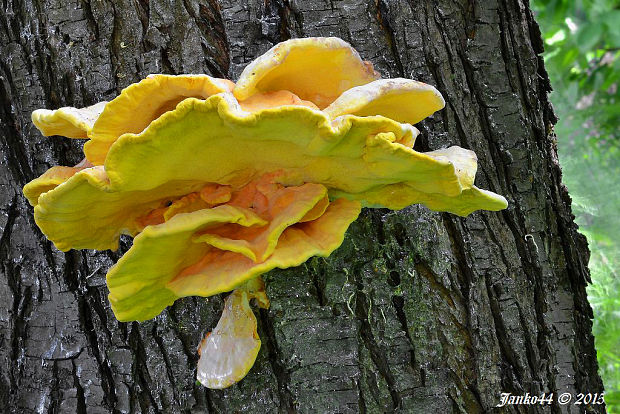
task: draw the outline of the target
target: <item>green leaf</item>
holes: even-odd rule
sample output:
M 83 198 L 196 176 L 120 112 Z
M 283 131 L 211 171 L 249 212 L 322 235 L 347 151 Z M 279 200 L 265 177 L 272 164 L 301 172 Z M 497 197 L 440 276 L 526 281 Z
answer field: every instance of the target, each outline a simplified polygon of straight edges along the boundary
M 620 10 L 611 10 L 606 14 L 604 18 L 604 22 L 607 27 L 608 36 L 606 37 L 607 47 L 620 47 Z
M 577 43 L 579 48 L 582 53 L 585 53 L 592 50 L 594 47 L 600 40 L 603 33 L 603 26 L 597 22 L 587 24 L 583 25 L 577 32 Z

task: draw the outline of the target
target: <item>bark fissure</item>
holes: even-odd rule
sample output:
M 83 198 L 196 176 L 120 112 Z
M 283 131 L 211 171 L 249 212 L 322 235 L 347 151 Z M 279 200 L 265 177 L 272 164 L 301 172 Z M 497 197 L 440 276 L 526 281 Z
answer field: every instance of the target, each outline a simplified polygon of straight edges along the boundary
M 197 357 L 198 355 L 196 350 L 198 345 L 192 346 L 189 342 L 189 340 L 185 334 L 179 329 L 180 321 L 176 313 L 176 308 L 177 304 L 173 304 L 167 311 L 169 315 L 173 322 L 173 330 L 175 334 L 179 339 L 182 344 L 182 348 L 187 358 L 188 362 L 188 367 L 192 364 L 197 363 L 198 359 Z
M 315 265 L 311 267 L 309 271 L 312 276 L 312 280 L 317 300 L 320 306 L 325 306 L 329 303 L 325 293 L 325 269 L 323 265 L 315 262 Z
M 506 157 L 501 156 L 502 152 L 500 147 L 496 144 L 490 121 L 489 121 L 487 112 L 488 108 L 484 100 L 480 95 L 480 88 L 476 83 L 474 76 L 474 69 L 468 59 L 463 52 L 459 51 L 456 53 L 462 64 L 464 74 L 469 88 L 475 101 L 478 105 L 476 112 L 479 120 L 479 124 L 482 128 L 481 131 L 484 135 L 492 155 L 488 161 L 491 165 L 488 171 L 497 171 L 499 179 L 506 185 L 496 189 L 494 185 L 495 180 L 490 179 L 486 169 L 482 169 L 481 172 L 485 177 L 485 181 L 492 191 L 500 191 L 500 189 L 510 189 L 510 176 L 505 163 L 498 164 L 499 161 Z
M 7 165 L 18 185 L 22 186 L 34 178 L 34 174 L 28 160 L 26 148 L 21 137 L 21 128 L 16 120 L 14 110 L 10 103 L 13 99 L 7 92 L 5 88 L 5 82 L 0 82 L 0 137 L 2 144 L 4 154 L 7 158 Z M 9 70 L 4 64 L 0 63 L 0 68 L 2 68 L 2 76 L 10 85 L 14 85 Z M 17 91 L 13 90 L 11 95 L 16 96 Z
M 226 78 L 230 77 L 229 45 L 220 9 L 220 5 L 214 0 L 208 0 L 207 5 L 203 4 L 199 4 L 197 14 L 188 0 L 183 0 L 183 4 L 189 16 L 191 16 L 203 35 L 207 42 L 200 42 L 204 53 L 204 60 L 212 75 L 217 77 Z
M 116 3 L 117 2 L 112 1 L 108 3 L 111 5 L 113 18 L 111 23 L 112 27 L 109 47 L 111 71 L 110 72 L 116 77 L 112 81 L 112 83 L 118 86 L 118 79 L 125 75 L 120 71 L 121 65 L 121 58 L 120 54 L 121 44 L 121 33 L 119 25 L 122 18 L 116 8 L 121 6 Z
M 146 352 L 138 324 L 132 323 L 129 335 L 129 345 L 137 351 L 134 355 L 134 359 L 132 369 L 132 374 L 135 381 L 136 391 L 140 407 L 143 412 L 154 411 L 156 414 L 162 412 L 162 408 L 156 401 L 151 388 L 152 379 L 150 375 L 146 358 Z
M 409 330 L 409 326 L 406 315 L 404 311 L 404 297 L 395 295 L 391 299 L 392 303 L 394 307 L 403 332 L 404 332 L 407 339 L 411 347 L 410 352 L 410 363 L 413 369 L 417 370 L 419 369 L 419 365 L 416 360 L 415 353 L 415 345 L 411 337 Z
M 261 309 L 258 312 L 262 328 L 266 335 L 261 338 L 267 349 L 270 364 L 277 381 L 279 401 L 280 401 L 280 412 L 292 413 L 296 412 L 295 400 L 290 389 L 290 375 L 282 358 L 282 354 L 277 344 L 274 324 L 273 320 L 269 316 L 267 310 Z
M 80 377 L 78 374 L 78 367 L 76 363 L 74 358 L 71 359 L 72 367 L 72 373 L 74 380 L 73 384 L 76 388 L 77 406 L 77 414 L 87 414 L 87 409 L 86 402 L 84 390 L 80 382 Z M 78 354 L 76 357 L 80 355 Z
M 105 405 L 111 410 L 115 410 L 115 405 L 117 401 L 115 380 L 109 364 L 104 355 L 101 354 L 99 347 L 99 341 L 92 319 L 90 306 L 85 296 L 78 296 L 78 303 L 80 324 L 89 344 L 89 349 L 94 356 L 97 362 L 99 374 L 101 375 L 101 382 L 102 388 L 105 394 Z
M 80 0 L 80 3 L 85 13 L 85 16 L 91 31 L 93 34 L 93 40 L 99 40 L 100 38 L 99 24 L 94 16 L 92 9 L 91 4 L 89 0 Z
M 449 306 L 453 308 L 455 307 L 455 303 L 451 295 L 453 294 L 444 285 L 437 280 L 437 275 L 433 272 L 431 268 L 418 258 L 414 259 L 415 269 L 418 275 L 422 276 L 427 279 L 433 289 L 439 293 L 441 297 Z
M 359 400 L 359 413 L 362 414 L 366 414 L 367 412 L 366 403 L 363 390 L 359 379 L 356 383 L 358 392 Z
M 386 411 L 391 412 L 398 410 L 401 406 L 401 397 L 397 390 L 395 377 L 391 371 L 390 366 L 385 356 L 385 351 L 380 347 L 373 334 L 369 321 L 369 297 L 362 291 L 361 283 L 358 281 L 358 289 L 355 296 L 355 314 L 360 323 L 360 327 L 359 332 L 364 345 L 369 352 L 373 363 L 379 373 L 386 382 L 392 402 L 392 407 L 386 407 Z
M 541 380 L 538 374 L 540 362 L 536 361 L 538 353 L 534 348 L 534 341 L 532 341 L 530 335 L 523 335 L 528 352 L 526 353 L 530 371 L 530 374 L 537 380 Z M 510 263 L 510 262 L 497 235 L 491 230 L 488 234 L 495 245 L 502 258 L 503 263 Z M 489 298 L 493 299 L 492 305 L 496 310 L 493 315 L 501 315 L 501 310 L 499 305 L 496 300 L 496 296 L 492 292 L 492 287 L 489 281 L 487 281 L 487 290 L 489 293 Z M 539 280 L 533 276 L 534 268 L 530 266 L 530 262 L 525 262 L 521 260 L 522 265 L 531 280 Z M 519 310 L 519 317 L 522 328 L 524 332 L 528 332 L 527 325 L 524 320 L 524 316 L 518 301 L 515 303 Z M 537 307 L 535 314 L 540 327 L 543 315 Z M 496 326 L 502 326 L 503 330 L 503 323 L 500 318 L 496 318 Z M 492 229 L 487 219 L 483 217 L 483 220 L 489 229 Z M 534 292 L 535 302 L 537 299 L 537 288 L 535 285 Z M 521 258 L 525 257 L 525 250 L 519 255 Z M 513 353 L 512 349 L 510 352 Z
M 376 18 L 380 26 L 383 30 L 387 38 L 387 42 L 396 65 L 397 71 L 400 77 L 405 77 L 405 73 L 403 65 L 400 58 L 400 54 L 395 43 L 395 34 L 389 19 L 389 10 L 390 4 L 384 0 L 375 0 Z
M 134 0 L 135 7 L 137 14 L 139 20 L 142 27 L 141 44 L 142 48 L 142 52 L 146 52 L 147 48 L 145 42 L 147 35 L 147 31 L 149 27 L 150 21 L 150 9 L 149 0 Z
M 271 42 L 276 43 L 281 39 L 283 40 L 287 40 L 291 38 L 291 33 L 288 24 L 290 17 L 291 10 L 288 6 L 288 2 L 281 0 L 265 0 L 265 4 L 261 18 L 266 24 L 264 25 L 262 30 L 263 34 L 267 36 Z
M 172 386 L 173 394 L 175 400 L 179 400 L 179 396 L 177 392 L 177 387 L 173 369 L 170 362 L 170 358 L 166 349 L 163 338 L 158 334 L 158 326 L 157 322 L 154 322 L 152 330 L 152 335 L 156 343 L 163 358 L 166 369 L 166 372 Z
M 445 214 L 442 214 L 442 222 L 447 232 L 449 238 L 451 250 L 454 256 L 456 266 L 458 270 L 459 282 L 459 287 L 461 291 L 461 296 L 467 301 L 469 297 L 469 293 L 471 284 L 471 275 L 472 271 L 465 256 L 465 248 L 461 240 L 461 232 L 457 230 L 457 226 L 454 219 Z
M 7 216 L 7 220 L 0 237 L 0 262 L 2 266 L 2 272 L 6 278 L 8 287 L 11 291 L 13 297 L 11 321 L 12 327 L 10 341 L 11 349 L 10 360 L 12 365 L 16 367 L 20 366 L 19 359 L 20 348 L 19 337 L 24 338 L 24 326 L 25 322 L 22 314 L 24 307 L 20 310 L 20 292 L 21 288 L 20 277 L 20 266 L 15 264 L 9 259 L 10 237 L 15 221 L 19 214 L 17 207 L 16 197 L 14 197 L 6 212 Z M 8 374 L 9 380 L 8 389 L 2 399 L 8 399 L 10 395 L 17 392 L 18 378 L 18 372 L 11 370 Z
M 503 385 L 505 390 L 515 394 L 519 394 L 523 392 L 521 385 L 524 375 L 523 369 L 518 360 L 518 356 L 508 340 L 509 336 L 504 325 L 504 321 L 501 317 L 501 309 L 496 296 L 488 279 L 485 279 L 487 291 L 494 321 L 494 329 L 496 333 L 498 342 L 502 353 L 504 363 L 501 370 L 505 371 L 503 378 Z
M 457 229 L 457 220 L 450 217 L 446 214 L 442 214 L 442 222 L 449 238 L 450 246 L 455 261 L 457 278 L 460 294 L 464 301 L 463 308 L 465 309 L 466 321 L 460 325 L 466 328 L 468 343 L 471 344 L 472 340 L 470 336 L 475 334 L 472 333 L 471 310 L 470 302 L 471 298 L 471 290 L 473 285 L 472 274 L 473 272 L 465 255 L 466 248 L 462 241 L 463 237 L 459 225 Z M 481 397 L 479 389 L 477 385 L 477 381 L 471 380 L 468 384 L 468 388 L 475 397 L 475 404 L 480 407 L 484 407 L 484 403 Z M 479 351 L 471 345 L 467 350 L 472 355 L 472 359 L 479 359 Z M 477 376 L 482 374 L 479 372 L 475 372 Z
M 60 381 L 59 377 L 57 361 L 52 361 L 52 368 L 51 372 L 52 376 L 52 382 L 49 395 L 50 399 L 50 405 L 49 403 L 48 413 L 51 414 L 58 412 L 59 408 L 60 401 L 59 382 Z

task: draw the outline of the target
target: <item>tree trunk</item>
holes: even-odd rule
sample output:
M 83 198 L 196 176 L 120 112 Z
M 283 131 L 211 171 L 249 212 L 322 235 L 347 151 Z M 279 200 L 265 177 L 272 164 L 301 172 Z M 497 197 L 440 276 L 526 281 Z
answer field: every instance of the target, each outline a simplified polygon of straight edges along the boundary
M 8 412 L 118 413 L 133 412 L 330 412 L 476 413 L 480 412 L 579 413 L 587 407 L 557 403 L 559 393 L 601 393 L 592 333 L 592 312 L 586 296 L 588 248 L 572 219 L 569 196 L 562 184 L 553 131 L 554 115 L 547 97 L 550 87 L 540 54 L 543 40 L 526 1 L 284 0 L 73 0 L 3 0 L 0 14 L 0 136 L 3 155 L 0 161 L 0 262 L 0 407 Z M 118 323 L 107 302 L 106 271 L 131 244 L 124 238 L 120 252 L 57 251 L 38 229 L 21 187 L 53 165 L 76 165 L 81 159 L 81 141 L 42 137 L 30 122 L 30 113 L 37 108 L 79 107 L 114 98 L 124 87 L 152 73 L 205 73 L 234 80 L 249 61 L 284 39 L 310 36 L 337 36 L 351 43 L 385 77 L 407 77 L 435 85 L 446 99 L 446 108 L 422 123 L 416 149 L 427 151 L 455 144 L 476 151 L 479 159 L 478 186 L 505 195 L 510 207 L 503 212 L 477 212 L 465 219 L 415 206 L 399 211 L 365 209 L 349 230 L 342 246 L 328 259 L 314 258 L 301 267 L 270 272 L 265 278 L 272 308 L 258 312 L 259 332 L 263 344 L 254 367 L 242 382 L 225 390 L 209 390 L 196 383 L 197 344 L 218 321 L 224 297 L 181 299 L 153 320 L 143 323 Z M 552 405 L 514 405 L 496 409 L 501 393 L 526 394 L 554 393 Z M 604 412 L 603 405 L 590 405 L 587 412 Z

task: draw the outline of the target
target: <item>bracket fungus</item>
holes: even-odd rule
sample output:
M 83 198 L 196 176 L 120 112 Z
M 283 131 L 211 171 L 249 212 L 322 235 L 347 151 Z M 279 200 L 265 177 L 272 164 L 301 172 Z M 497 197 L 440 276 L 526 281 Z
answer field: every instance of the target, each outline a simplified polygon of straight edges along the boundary
M 197 376 L 201 383 L 212 388 L 227 387 L 243 378 L 254 363 L 260 344 L 249 300 L 254 298 L 262 308 L 269 306 L 260 275 L 274 268 L 298 266 L 312 256 L 327 256 L 342 243 L 346 229 L 357 217 L 362 207 L 385 207 L 396 210 L 419 202 L 434 210 L 465 216 L 478 209 L 497 211 L 507 207 L 504 197 L 474 186 L 477 160 L 473 152 L 456 146 L 424 153 L 412 149 L 419 132 L 413 125 L 444 107 L 444 99 L 433 86 L 407 79 L 381 79 L 370 63 L 364 61 L 349 44 L 337 38 L 304 38 L 281 42 L 245 68 L 236 83 L 203 75 L 153 75 L 123 90 L 117 98 L 82 109 L 36 110 L 31 119 L 44 135 L 61 135 L 71 138 L 86 138 L 84 162 L 72 167 L 55 166 L 25 186 L 23 192 L 33 206 L 36 223 L 58 249 L 117 249 L 121 233 L 135 237 L 132 246 L 107 274 L 110 304 L 119 321 L 145 320 L 155 317 L 178 298 L 193 295 L 205 297 L 232 290 L 217 328 L 203 340 Z

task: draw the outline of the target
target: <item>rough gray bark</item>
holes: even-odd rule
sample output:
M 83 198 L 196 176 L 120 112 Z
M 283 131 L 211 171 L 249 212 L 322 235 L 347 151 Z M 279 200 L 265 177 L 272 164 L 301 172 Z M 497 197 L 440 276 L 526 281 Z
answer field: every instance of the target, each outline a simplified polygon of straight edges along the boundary
M 501 392 L 523 393 L 602 392 L 591 332 L 592 313 L 586 297 L 588 251 L 584 238 L 576 232 L 567 191 L 562 185 L 552 128 L 555 119 L 547 97 L 549 82 L 540 57 L 543 42 L 526 1 L 415 0 L 176 0 L 2 0 L 0 14 L 0 209 L 0 262 L 0 409 L 9 412 L 215 412 L 346 412 L 469 413 L 493 411 Z M 328 259 L 314 259 L 299 268 L 271 272 L 266 278 L 272 309 L 259 312 L 259 333 L 264 343 L 254 368 L 240 384 L 218 392 L 195 385 L 196 347 L 203 335 L 216 324 L 223 302 L 221 297 L 183 299 L 147 323 L 118 323 L 109 309 L 104 274 L 131 242 L 125 239 L 119 252 L 69 251 L 57 252 L 34 225 L 32 210 L 20 192 L 23 185 L 53 165 L 73 165 L 82 160 L 80 142 L 57 138 L 42 138 L 29 121 L 33 109 L 88 105 L 116 96 L 122 88 L 152 73 L 203 73 L 235 79 L 246 63 L 278 42 L 293 37 L 335 35 L 348 41 L 386 77 L 408 77 L 436 85 L 446 98 L 447 108 L 423 123 L 417 149 L 428 150 L 455 144 L 474 150 L 479 157 L 478 185 L 506 196 L 511 206 L 500 213 L 478 212 L 465 219 L 415 206 L 400 211 L 366 210 L 351 227 L 343 246 Z M 497 412 L 582 412 L 583 408 L 554 404 L 550 406 L 511 406 Z M 591 406 L 591 412 L 604 412 L 603 406 Z

